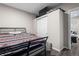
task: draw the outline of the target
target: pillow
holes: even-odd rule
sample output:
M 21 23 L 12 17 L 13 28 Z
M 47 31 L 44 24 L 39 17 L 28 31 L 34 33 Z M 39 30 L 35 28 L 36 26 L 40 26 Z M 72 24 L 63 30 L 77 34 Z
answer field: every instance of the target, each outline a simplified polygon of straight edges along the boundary
M 14 31 L 16 32 L 9 32 L 9 34 L 20 34 L 22 32 L 18 31 Z

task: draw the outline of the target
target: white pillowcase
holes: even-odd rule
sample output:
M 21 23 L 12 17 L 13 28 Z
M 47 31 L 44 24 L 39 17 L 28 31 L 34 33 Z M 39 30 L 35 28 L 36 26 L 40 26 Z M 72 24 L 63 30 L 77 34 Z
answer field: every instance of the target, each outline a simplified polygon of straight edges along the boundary
M 11 34 L 19 34 L 23 32 L 18 31 L 14 31 L 16 32 L 8 32 Z

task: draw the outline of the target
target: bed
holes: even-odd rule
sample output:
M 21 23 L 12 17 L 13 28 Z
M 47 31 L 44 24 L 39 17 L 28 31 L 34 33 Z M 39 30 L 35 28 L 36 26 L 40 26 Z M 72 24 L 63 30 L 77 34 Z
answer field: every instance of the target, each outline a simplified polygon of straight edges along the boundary
M 11 56 L 15 56 L 28 55 L 36 55 L 37 54 L 36 51 L 39 53 L 39 52 L 44 50 L 45 52 L 45 56 L 46 54 L 46 41 L 48 37 L 47 36 L 45 37 L 40 37 L 36 35 L 29 33 L 27 33 L 25 28 L 0 28 L 0 55 Z

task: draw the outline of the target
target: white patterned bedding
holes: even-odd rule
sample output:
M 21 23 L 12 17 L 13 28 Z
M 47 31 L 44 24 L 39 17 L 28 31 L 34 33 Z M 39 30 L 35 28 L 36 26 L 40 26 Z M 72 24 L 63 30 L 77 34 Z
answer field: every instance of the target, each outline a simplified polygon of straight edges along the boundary
M 23 33 L 15 35 L 8 34 L 4 35 L 6 34 L 2 35 L 0 35 L 0 47 L 4 47 L 13 45 L 18 44 L 24 42 L 28 42 L 26 41 L 33 40 L 39 38 L 38 36 L 26 33 Z

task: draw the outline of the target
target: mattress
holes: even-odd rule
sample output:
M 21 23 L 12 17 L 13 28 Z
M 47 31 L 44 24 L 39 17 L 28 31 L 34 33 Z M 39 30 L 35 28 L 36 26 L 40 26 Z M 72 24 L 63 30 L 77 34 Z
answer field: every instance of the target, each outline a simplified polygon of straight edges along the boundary
M 41 37 L 31 34 L 27 33 L 21 33 L 19 34 L 14 35 L 10 34 L 5 34 L 7 35 L 3 34 L 5 35 L 0 35 L 0 48 L 3 47 L 5 47 L 18 44 L 25 42 L 26 42 L 38 39 L 39 38 Z

